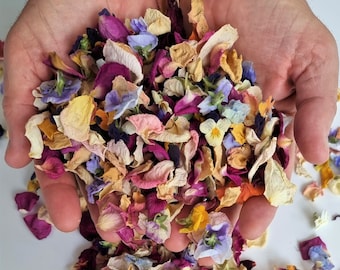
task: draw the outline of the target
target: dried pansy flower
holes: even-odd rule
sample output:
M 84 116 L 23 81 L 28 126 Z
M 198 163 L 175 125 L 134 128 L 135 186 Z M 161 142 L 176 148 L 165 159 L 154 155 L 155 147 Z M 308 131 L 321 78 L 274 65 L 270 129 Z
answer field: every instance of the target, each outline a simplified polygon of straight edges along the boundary
M 230 225 L 226 222 L 215 225 L 211 226 L 213 225 L 208 224 L 205 232 L 202 238 L 198 243 L 198 246 L 196 250 L 194 255 L 196 259 L 210 257 L 214 260 L 215 263 L 220 264 L 232 257 L 232 248 L 231 250 L 232 242 L 232 237 L 227 233 Z
M 228 119 L 224 118 L 219 119 L 216 123 L 212 118 L 208 118 L 208 119 L 201 123 L 200 126 L 200 131 L 204 134 L 206 139 L 209 144 L 209 145 L 214 146 L 221 145 L 222 142 L 226 131 L 228 130 L 230 126 L 230 122 Z

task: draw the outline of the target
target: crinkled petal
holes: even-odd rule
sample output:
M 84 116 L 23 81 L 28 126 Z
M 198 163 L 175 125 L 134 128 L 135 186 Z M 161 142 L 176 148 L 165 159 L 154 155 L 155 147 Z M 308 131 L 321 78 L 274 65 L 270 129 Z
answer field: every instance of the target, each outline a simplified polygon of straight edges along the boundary
M 36 214 L 29 214 L 31 215 L 26 215 L 24 218 L 24 220 L 27 226 L 36 238 L 40 240 L 46 238 L 51 232 L 52 228 L 51 224 L 50 224 L 43 220 L 38 219 L 38 215 Z
M 166 16 L 161 12 L 159 10 L 155 9 L 148 8 L 145 13 L 144 18 L 145 21 L 148 26 L 147 31 L 157 36 L 167 33 L 171 31 L 171 23 L 170 18 Z
M 39 114 L 33 115 L 28 121 L 25 126 L 26 132 L 25 130 L 25 135 L 28 139 L 30 142 L 31 146 L 30 150 L 29 157 L 37 159 L 41 158 L 44 147 L 42 135 L 40 130 L 38 127 L 44 120 L 50 116 L 49 112 L 46 111 Z
M 39 199 L 39 197 L 36 193 L 32 192 L 30 192 L 24 191 L 26 192 L 17 193 L 15 196 L 15 201 L 17 205 L 18 210 L 25 213 L 30 212 L 34 207 L 37 203 Z
M 107 62 L 114 62 L 123 65 L 128 68 L 129 68 L 131 72 L 135 75 L 134 82 L 137 83 L 141 82 L 143 78 L 142 66 L 139 60 L 135 54 L 131 52 L 130 52 L 121 45 L 118 43 L 111 40 L 108 40 L 105 45 L 103 49 L 103 54 Z
M 270 158 L 267 163 L 265 170 L 265 189 L 264 196 L 267 198 L 271 205 L 276 206 L 292 203 L 295 193 L 297 188 L 296 185 L 290 182 L 286 174 L 281 166 L 274 159 Z
M 89 139 L 90 125 L 91 120 L 93 111 L 95 108 L 93 98 L 84 94 L 83 96 L 79 96 L 71 100 L 66 108 L 61 112 L 60 116 L 60 120 L 63 129 L 63 133 L 71 139 L 81 142 L 85 141 Z

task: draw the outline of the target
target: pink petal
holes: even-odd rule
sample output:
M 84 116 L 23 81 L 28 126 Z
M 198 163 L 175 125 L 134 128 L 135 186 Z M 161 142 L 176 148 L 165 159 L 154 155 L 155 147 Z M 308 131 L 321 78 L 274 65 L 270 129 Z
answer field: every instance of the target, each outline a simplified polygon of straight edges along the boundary
M 28 212 L 32 210 L 38 201 L 39 200 L 39 196 L 36 193 L 32 192 L 24 191 L 26 192 L 18 193 L 15 196 L 15 201 L 17 205 L 17 207 L 19 211 L 23 211 L 23 210 Z
M 45 238 L 51 233 L 52 225 L 43 220 L 38 219 L 38 215 L 36 214 L 32 214 L 30 215 L 26 215 L 24 218 L 24 220 L 27 226 L 36 238 L 40 240 Z
M 126 118 L 132 123 L 136 130 L 136 133 L 140 135 L 143 134 L 149 134 L 153 133 L 160 134 L 164 131 L 164 127 L 162 123 L 157 116 L 150 114 L 136 114 L 138 115 L 133 115 L 129 117 Z
M 56 157 L 48 157 L 42 165 L 37 165 L 36 167 L 41 170 L 45 172 L 48 177 L 52 179 L 56 179 L 60 177 L 63 173 L 64 175 L 65 170 L 63 162 L 58 158 Z
M 157 187 L 157 185 L 164 183 L 168 180 L 168 175 L 169 177 L 170 172 L 174 170 L 174 164 L 172 161 L 168 160 L 164 160 L 164 161 L 159 162 L 155 165 L 147 172 L 143 176 L 140 174 L 131 177 L 131 181 L 139 188 L 145 189 L 149 189 Z

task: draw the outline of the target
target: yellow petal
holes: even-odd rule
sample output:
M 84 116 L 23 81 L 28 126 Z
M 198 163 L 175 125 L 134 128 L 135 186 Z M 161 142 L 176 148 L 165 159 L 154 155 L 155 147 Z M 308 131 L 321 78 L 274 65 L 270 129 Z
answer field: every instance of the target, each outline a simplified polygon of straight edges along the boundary
M 81 142 L 88 140 L 89 136 L 90 128 L 90 124 L 93 112 L 95 106 L 93 100 L 93 98 L 89 96 L 83 95 L 84 96 L 79 96 L 71 100 L 66 108 L 61 112 L 60 117 L 60 121 L 63 128 L 64 134 L 70 138 L 76 141 Z
M 270 203 L 271 205 L 276 206 L 292 203 L 296 190 L 296 185 L 290 182 L 286 174 L 281 166 L 274 159 L 270 158 L 267 163 L 265 170 L 265 188 L 264 195 Z
M 161 12 L 159 10 L 155 9 L 148 8 L 146 11 L 144 18 L 145 21 L 148 26 L 147 30 L 152 34 L 157 36 L 160 35 L 167 33 L 171 31 L 171 22 L 170 18 L 166 16 Z
M 206 32 L 207 33 L 209 31 L 209 27 L 205 17 L 204 14 L 204 4 L 202 0 L 192 0 L 191 3 L 191 9 L 189 13 L 188 14 L 189 22 L 193 24 L 195 27 L 196 32 L 199 38 L 202 38 Z
M 330 164 L 329 160 L 324 163 L 320 165 L 316 166 L 316 168 L 320 173 L 321 182 L 321 186 L 322 188 L 326 188 L 329 182 L 333 179 L 335 175 L 331 167 L 330 168 Z
M 181 67 L 185 67 L 197 57 L 197 54 L 196 49 L 187 42 L 183 42 L 178 44 L 171 46 L 169 51 L 172 61 L 178 63 Z
M 237 142 L 242 145 L 246 142 L 246 131 L 245 127 L 243 123 L 239 123 L 237 124 L 232 124 L 231 127 L 232 128 L 231 132 L 234 137 L 236 141 Z
M 220 60 L 220 64 L 222 69 L 228 74 L 231 80 L 235 83 L 239 83 L 242 78 L 242 74 L 243 70 L 242 65 L 242 59 L 243 61 L 242 55 L 238 56 L 236 51 L 234 48 L 233 50 L 229 50 L 225 51 Z

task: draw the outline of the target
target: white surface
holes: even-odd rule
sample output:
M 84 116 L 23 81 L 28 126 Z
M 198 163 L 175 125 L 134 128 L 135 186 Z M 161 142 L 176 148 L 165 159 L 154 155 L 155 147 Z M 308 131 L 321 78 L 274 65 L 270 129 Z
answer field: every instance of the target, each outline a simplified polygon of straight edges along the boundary
M 77 232 L 65 234 L 54 229 L 51 236 L 41 241 L 36 240 L 26 228 L 21 215 L 17 210 L 13 199 L 15 194 L 24 190 L 26 182 L 32 171 L 31 167 L 18 170 L 11 169 L 4 164 L 3 158 L 7 141 L 3 137 L 0 141 L 0 179 L 1 183 L 0 196 L 0 269 L 9 270 L 25 269 L 30 270 L 42 269 L 57 270 L 69 269 L 70 265 L 75 261 L 81 250 L 88 247 L 88 243 L 80 237 Z M 309 181 L 295 175 L 292 180 L 298 187 L 298 192 L 292 205 L 280 207 L 276 216 L 269 229 L 268 242 L 265 247 L 248 249 L 243 255 L 243 259 L 251 259 L 257 262 L 256 270 L 269 270 L 276 266 L 284 267 L 288 264 L 294 264 L 300 269 L 311 269 L 311 262 L 303 261 L 298 250 L 298 242 L 316 236 L 320 236 L 326 244 L 331 255 L 336 270 L 340 270 L 340 219 L 333 221 L 317 230 L 313 229 L 312 218 L 313 213 L 327 210 L 330 215 L 340 214 L 340 198 L 325 190 L 325 195 L 314 202 L 308 201 L 301 196 L 301 187 Z M 316 14 L 330 30 L 340 45 L 340 27 L 337 23 L 340 6 L 340 2 L 333 0 L 309 0 L 310 5 Z M 20 0 L 11 1 L 0 0 L 0 39 L 4 39 L 10 26 L 15 20 L 22 7 L 26 1 Z M 334 122 L 336 126 L 340 126 L 340 109 L 338 105 L 338 114 Z M 2 113 L 0 109 L 0 123 L 4 125 Z

